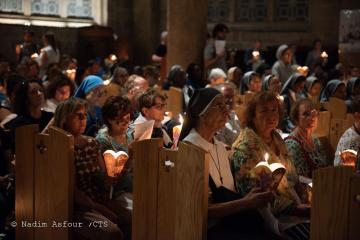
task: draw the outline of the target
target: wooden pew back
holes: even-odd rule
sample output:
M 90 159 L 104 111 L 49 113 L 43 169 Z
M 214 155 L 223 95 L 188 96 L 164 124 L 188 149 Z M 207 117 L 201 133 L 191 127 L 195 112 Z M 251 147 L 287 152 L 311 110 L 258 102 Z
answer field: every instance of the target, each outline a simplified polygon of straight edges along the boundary
M 70 221 L 72 218 L 73 206 L 73 182 L 74 168 L 73 137 L 60 129 L 53 127 L 49 128 L 49 135 L 41 134 L 38 133 L 38 126 L 34 125 L 27 125 L 17 129 L 16 136 L 16 218 L 19 224 L 16 230 L 16 239 L 71 239 L 71 228 L 58 228 L 52 227 L 53 221 L 57 222 Z M 21 221 L 46 223 L 48 227 L 40 228 L 31 228 L 21 227 Z
M 326 239 L 330 240 L 345 239 L 358 239 L 358 224 L 360 220 L 360 198 L 360 177 L 354 175 L 354 169 L 350 167 L 329 167 L 316 170 L 314 173 L 313 184 L 313 196 L 311 214 L 311 240 Z
M 179 143 L 179 151 L 163 149 L 161 139 L 150 139 L 148 140 L 140 141 L 134 144 L 135 161 L 134 170 L 134 192 L 132 240 L 138 240 L 142 239 L 155 240 L 206 239 L 207 223 L 208 191 L 208 157 L 204 151 L 194 146 L 183 143 Z

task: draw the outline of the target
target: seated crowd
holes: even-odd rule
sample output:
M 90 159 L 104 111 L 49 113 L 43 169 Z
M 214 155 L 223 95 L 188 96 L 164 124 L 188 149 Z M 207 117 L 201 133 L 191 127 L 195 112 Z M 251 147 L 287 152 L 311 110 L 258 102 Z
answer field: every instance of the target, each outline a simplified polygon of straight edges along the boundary
M 29 124 L 38 124 L 41 131 L 46 131 L 51 125 L 60 128 L 72 134 L 74 138 L 75 168 L 74 219 L 80 222 L 109 221 L 109 227 L 100 229 L 82 228 L 74 235 L 87 239 L 131 239 L 132 194 L 133 170 L 134 164 L 132 144 L 140 139 L 136 133 L 136 125 L 152 121 L 151 138 L 161 138 L 165 148 L 177 148 L 174 144 L 173 127 L 180 124 L 177 117 L 167 113 L 167 96 L 164 90 L 173 87 L 182 89 L 184 107 L 183 111 L 184 121 L 179 140 L 198 146 L 209 153 L 209 178 L 208 239 L 231 239 L 241 236 L 250 239 L 310 239 L 310 220 L 311 198 L 301 178 L 312 178 L 313 170 L 332 165 L 343 165 L 339 153 L 346 149 L 360 150 L 360 77 L 356 76 L 344 82 L 340 73 L 335 79 L 318 78 L 315 71 L 309 73 L 297 72 L 291 64 L 292 50 L 286 45 L 281 45 L 276 53 L 277 60 L 269 72 L 250 69 L 242 77 L 242 69 L 234 65 L 227 73 L 220 66 L 208 70 L 207 82 L 203 81 L 200 65 L 193 63 L 184 70 L 183 66 L 176 65 L 171 68 L 164 86 L 158 86 L 152 73 L 147 75 L 142 71 L 126 69 L 115 63 L 108 71 L 106 80 L 99 69 L 96 73 L 88 70 L 80 76 L 72 77 L 68 74 L 68 64 L 55 64 L 46 69 L 42 66 L 35 75 L 24 74 L 24 69 L 2 75 L 0 119 L 1 128 L 0 195 L 0 212 L 0 233 L 10 231 L 8 223 L 13 220 L 14 204 L 14 193 L 12 188 L 6 187 L 12 181 L 15 156 L 16 128 Z M 345 101 L 349 113 L 353 115 L 354 123 L 341 137 L 332 161 L 328 160 L 321 142 L 314 134 L 323 106 L 330 98 L 337 98 Z M 284 176 L 276 187 L 270 188 L 262 185 L 254 176 L 253 168 L 265 158 L 271 163 L 281 163 L 286 169 Z M 120 175 L 115 179 L 107 176 L 102 154 L 107 150 L 124 151 L 130 156 Z M 244 109 L 240 117 L 235 110 L 238 95 L 252 95 L 243 103 Z

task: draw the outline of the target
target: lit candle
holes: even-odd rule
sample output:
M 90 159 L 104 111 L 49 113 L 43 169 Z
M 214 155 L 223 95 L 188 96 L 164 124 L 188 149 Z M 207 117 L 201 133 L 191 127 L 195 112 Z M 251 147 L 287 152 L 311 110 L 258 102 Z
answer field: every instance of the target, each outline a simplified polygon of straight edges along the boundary
M 252 54 L 254 58 L 258 58 L 260 54 L 259 51 L 253 51 Z
M 174 143 L 173 147 L 177 147 L 178 142 L 178 138 L 179 139 L 183 124 L 183 118 L 181 114 L 180 113 L 179 118 L 180 125 L 174 126 L 173 129 L 173 137 Z
M 328 58 L 328 54 L 324 51 L 321 53 L 321 57 L 324 58 Z
M 115 54 L 111 54 L 109 58 L 111 58 L 109 59 L 114 62 L 118 59 L 117 58 Z
M 269 155 L 267 152 L 264 154 L 264 159 L 266 163 L 268 163 Z
M 39 57 L 40 56 L 36 53 L 35 53 L 31 55 L 31 59 L 35 59 Z
M 103 154 L 105 165 L 107 171 L 107 175 L 110 177 L 115 177 L 119 176 L 125 164 L 128 159 L 128 157 L 127 153 L 123 151 L 115 152 L 112 150 L 106 150 Z
M 308 75 L 309 69 L 307 66 L 301 66 L 297 67 L 298 74 L 299 73 L 302 75 L 306 77 Z

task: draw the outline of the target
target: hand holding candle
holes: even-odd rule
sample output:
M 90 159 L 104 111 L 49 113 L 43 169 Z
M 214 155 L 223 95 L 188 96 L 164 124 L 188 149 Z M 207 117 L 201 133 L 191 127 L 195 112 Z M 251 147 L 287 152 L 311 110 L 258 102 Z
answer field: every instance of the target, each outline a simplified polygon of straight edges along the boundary
M 321 57 L 324 59 L 328 58 L 328 54 L 324 51 L 321 53 Z
M 260 52 L 255 50 L 255 51 L 252 52 L 252 55 L 254 60 L 258 60 L 260 57 Z

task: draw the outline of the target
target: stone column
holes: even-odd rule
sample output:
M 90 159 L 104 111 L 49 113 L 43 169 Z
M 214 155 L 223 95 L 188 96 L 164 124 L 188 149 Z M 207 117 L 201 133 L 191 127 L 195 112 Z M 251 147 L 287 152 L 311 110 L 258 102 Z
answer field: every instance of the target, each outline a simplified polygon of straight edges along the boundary
M 192 62 L 194 62 L 202 65 L 203 57 L 203 50 L 206 39 L 207 24 L 208 0 L 168 0 L 167 25 L 168 30 L 167 53 L 167 67 L 169 70 L 171 66 L 175 64 L 180 64 L 185 69 Z
M 156 48 L 160 43 L 160 34 L 162 30 L 160 26 L 161 9 L 160 8 L 161 0 L 133 0 L 133 28 L 132 37 L 129 42 L 132 42 L 134 55 L 134 62 L 143 65 L 151 63 L 151 56 L 154 52 Z

